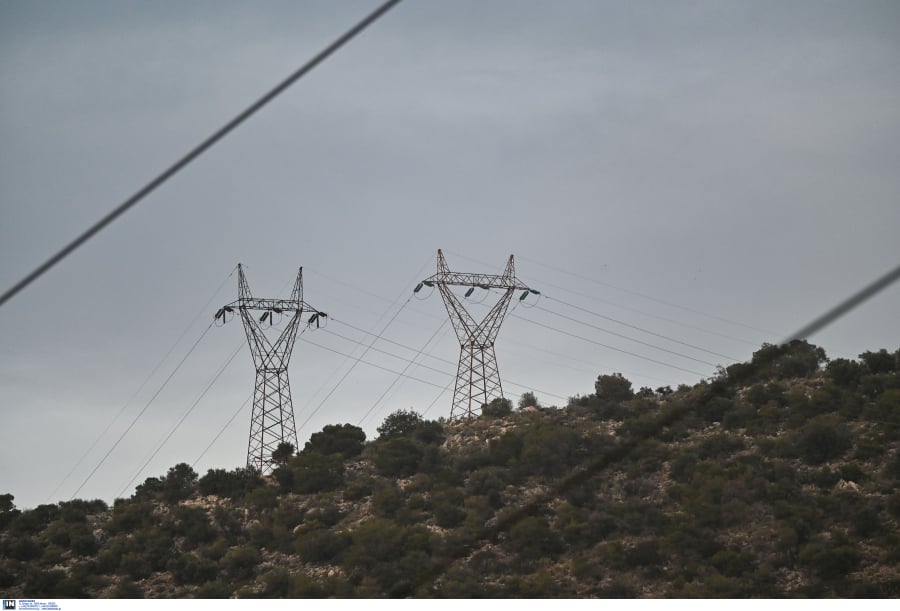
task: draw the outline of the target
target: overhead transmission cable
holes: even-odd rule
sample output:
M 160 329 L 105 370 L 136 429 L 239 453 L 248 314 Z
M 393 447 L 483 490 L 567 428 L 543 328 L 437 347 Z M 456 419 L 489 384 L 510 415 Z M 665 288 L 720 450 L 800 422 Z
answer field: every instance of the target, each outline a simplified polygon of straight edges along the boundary
M 705 376 L 706 374 L 691 370 L 655 359 L 602 343 L 582 336 L 567 332 L 545 324 L 512 313 L 510 316 L 553 331 L 612 350 L 667 367 L 700 376 Z
M 392 382 L 376 400 L 357 423 L 360 427 L 372 412 L 381 402 L 392 388 L 405 376 L 407 371 L 415 364 L 425 366 L 420 363 L 416 363 L 416 359 L 423 354 L 424 351 L 432 341 L 436 338 L 440 331 L 444 328 L 447 321 L 443 321 L 434 332 L 406 365 L 401 372 L 399 372 Z
M 122 497 L 132 484 L 148 466 L 151 462 L 168 442 L 177 430 L 194 410 L 234 359 L 243 347 L 242 341 L 231 354 L 225 362 L 219 369 L 190 407 L 186 410 L 182 416 L 165 437 L 158 444 L 155 450 L 148 456 L 143 464 L 123 488 L 118 496 Z
M 174 376 L 180 369 L 212 327 L 214 323 L 210 323 L 169 375 L 141 410 L 122 433 L 113 445 L 100 460 L 97 464 L 75 491 L 72 495 L 69 500 L 75 499 L 75 497 L 105 462 L 110 455 L 118 446 L 159 395 L 163 391 Z
M 369 350 L 387 330 L 409 303 L 412 299 L 413 295 L 409 295 L 400 307 L 369 344 L 358 357 L 348 356 L 347 359 L 356 359 L 324 398 L 320 402 L 312 412 L 297 429 L 297 431 L 301 430 L 318 411 L 322 408 L 324 404 L 334 393 L 346 379 L 362 358 Z M 409 285 L 415 282 L 420 276 L 430 261 L 426 260 L 417 270 L 411 280 L 404 284 L 404 291 L 388 307 L 381 315 L 378 320 L 379 323 L 403 297 L 407 290 Z M 324 384 L 320 389 L 324 388 Z
M 589 374 L 594 374 L 597 368 L 595 364 L 590 362 L 544 348 L 540 348 L 512 338 L 506 338 L 503 343 L 511 343 L 558 358 L 567 360 L 589 366 L 593 369 L 591 371 L 570 367 L 566 367 L 567 370 L 575 370 L 582 371 Z M 672 381 L 658 378 L 639 372 L 620 370 L 624 373 L 671 385 Z M 361 328 L 341 320 L 330 318 L 330 321 L 350 328 L 362 333 L 369 335 L 374 335 L 369 332 Z M 409 350 L 415 350 L 411 347 L 406 345 L 382 336 L 381 340 Z M 453 365 L 458 364 L 453 361 L 427 353 L 426 357 Z M 333 330 L 328 332 L 338 335 Z M 507 382 L 505 379 L 500 381 Z
M 173 352 L 195 323 L 204 313 L 237 269 L 237 265 L 220 284 L 206 303 L 184 329 L 166 353 L 158 362 L 133 394 L 119 410 L 90 446 L 76 462 L 67 475 L 62 479 L 44 501 L 48 502 L 72 475 L 110 429 L 137 397 Z
M 756 347 L 760 345 L 760 341 L 754 341 L 695 325 L 682 321 L 652 313 L 639 309 L 604 299 L 579 291 L 552 283 L 545 280 L 541 280 L 534 285 L 547 286 L 587 299 L 593 302 L 604 304 L 649 318 L 662 321 L 709 335 L 720 337 L 751 346 Z M 522 279 L 528 284 L 532 284 L 525 278 Z
M 355 360 L 352 364 L 342 376 L 335 385 L 320 402 L 314 410 L 310 413 L 297 430 L 301 430 L 315 415 L 321 409 L 325 403 L 337 390 L 368 352 L 378 339 L 388 328 L 411 300 L 413 296 L 410 296 L 397 311 L 371 342 L 357 358 L 350 355 L 343 355 Z M 336 351 L 318 344 L 312 344 L 336 352 Z
M 421 354 L 428 358 L 455 366 L 459 364 L 457 362 L 431 354 L 423 352 L 424 348 L 420 350 L 399 342 L 381 336 L 379 339 L 410 351 L 417 353 L 416 356 Z M 432 367 L 420 362 L 415 362 L 415 356 L 411 359 L 391 353 L 382 349 L 372 348 L 373 351 L 385 354 L 392 357 L 420 367 L 434 371 L 455 378 L 456 374 Z M 565 400 L 566 397 L 518 383 L 507 379 L 501 379 L 501 382 L 521 388 L 531 389 L 542 394 Z M 368 335 L 374 335 L 370 333 L 343 321 L 335 319 L 331 319 L 332 321 L 357 330 Z M 363 345 L 361 342 L 329 330 L 328 333 L 348 341 Z
M 71 242 L 18 282 L 0 296 L 0 306 L 10 299 L 147 196 L 283 92 L 395 6 L 401 0 L 387 0 L 368 15 L 244 110 L 191 150 L 172 165 L 86 230 Z
M 588 309 L 565 301 L 558 298 L 549 296 L 545 292 L 541 295 L 546 299 L 592 315 L 639 331 L 678 344 L 735 362 L 739 362 L 739 359 L 732 357 L 686 342 L 617 319 L 592 311 Z M 534 306 L 540 310 L 550 311 L 540 306 Z
M 597 325 L 591 324 L 537 305 L 535 308 L 561 318 L 608 334 L 664 352 L 686 359 L 713 367 L 717 367 L 717 364 L 690 356 L 683 353 L 672 350 L 622 334 L 604 328 Z
M 686 306 L 665 300 L 643 293 L 598 280 L 567 270 L 546 264 L 524 256 L 519 256 L 522 260 L 549 268 L 555 271 L 563 273 L 594 283 L 598 285 L 607 287 L 665 305 L 694 313 L 703 316 L 733 325 L 738 326 L 769 335 L 777 335 L 775 332 L 752 326 L 745 323 L 702 311 L 692 307 Z

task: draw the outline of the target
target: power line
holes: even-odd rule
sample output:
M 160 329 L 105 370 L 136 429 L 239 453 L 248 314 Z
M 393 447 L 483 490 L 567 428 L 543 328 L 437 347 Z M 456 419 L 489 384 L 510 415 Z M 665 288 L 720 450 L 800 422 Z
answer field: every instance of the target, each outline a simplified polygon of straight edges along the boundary
M 542 280 L 538 283 L 528 283 L 537 286 L 548 286 L 575 295 L 582 297 L 596 303 L 600 303 L 640 315 L 646 317 L 676 325 L 706 334 L 715 336 L 727 339 L 758 348 L 760 342 L 754 341 L 694 325 L 678 320 L 659 315 L 604 299 Z
M 224 432 L 232 423 L 238 415 L 249 403 L 253 397 L 252 393 L 233 414 L 225 424 L 192 464 L 191 467 L 195 467 L 197 464 L 221 436 Z
M 182 366 L 208 332 L 213 326 L 212 322 L 207 327 L 155 393 L 119 437 L 81 484 L 72 495 L 69 500 L 74 499 L 77 494 L 88 482 L 130 431 Z
M 538 305 L 533 307 L 540 310 L 581 325 L 630 341 L 658 350 L 683 358 L 714 367 L 716 364 L 675 351 L 664 348 L 657 345 L 624 335 L 587 322 L 581 321 L 572 317 L 553 311 Z
M 684 368 L 651 358 L 595 341 L 588 338 L 561 330 L 556 328 L 512 313 L 511 316 L 538 326 L 584 341 L 598 345 L 605 348 L 619 352 L 661 365 L 703 377 L 705 374 Z
M 527 283 L 533 286 L 548 286 L 568 292 L 597 302 L 603 303 L 642 315 L 682 326 L 705 333 L 729 339 L 757 347 L 760 343 L 706 329 L 676 320 L 642 311 L 638 309 L 601 299 L 542 280 L 538 283 Z M 643 297 L 686 310 L 693 311 L 689 307 L 670 303 L 643 294 L 603 283 L 594 279 L 535 261 L 522 255 L 518 255 L 521 260 L 527 261 L 586 280 L 602 286 L 608 286 L 626 292 L 631 292 Z M 753 330 L 772 335 L 772 332 L 754 328 L 739 322 L 722 319 L 723 321 L 747 327 Z M 482 261 L 457 253 L 451 253 L 457 256 L 484 265 L 489 265 Z M 698 311 L 693 312 L 699 314 L 714 318 L 722 318 Z M 520 277 L 524 280 L 528 277 L 534 277 L 529 274 Z
M 423 352 L 445 326 L 446 321 L 443 321 L 423 345 L 416 354 L 398 374 L 388 387 L 378 398 L 358 422 L 357 426 L 361 425 L 392 388 L 396 385 L 401 378 L 405 376 L 406 372 L 412 365 L 416 364 L 415 361 Z
M 525 385 L 506 379 L 501 379 L 502 382 L 516 387 L 528 389 L 559 399 L 566 400 L 566 397 Z M 378 337 L 377 339 L 417 353 L 417 357 L 422 351 L 402 343 L 383 337 Z M 373 350 L 412 364 L 416 361 L 414 356 L 412 360 L 377 348 L 372 348 Z M 450 376 L 455 376 L 455 374 L 448 372 L 420 363 L 414 363 L 418 366 Z M 423 355 L 434 360 L 453 365 L 458 364 L 450 360 L 430 354 L 426 353 Z M 375 335 L 371 333 L 340 320 L 332 319 L 332 321 L 354 329 L 368 335 Z M 347 341 L 353 342 L 362 345 L 362 343 L 329 330 L 329 333 Z
M 123 488 L 119 495 L 121 498 L 131 485 L 140 475 L 168 442 L 180 426 L 193 411 L 237 355 L 243 346 L 243 342 L 241 342 L 206 386 L 201 393 L 166 436 L 158 445 L 154 451 L 146 460 L 140 468 Z
M 738 359 L 683 341 L 619 320 L 590 310 L 554 297 L 543 294 L 545 298 L 592 315 L 654 336 L 675 343 L 717 356 L 727 359 L 733 362 L 738 362 Z
M 617 286 L 610 283 L 603 282 L 574 272 L 548 265 L 520 255 L 520 259 L 563 273 L 603 286 L 641 297 L 645 299 L 714 319 L 734 325 L 740 326 L 745 328 L 770 335 L 774 335 L 774 332 L 759 328 L 737 321 L 713 314 L 707 313 L 691 307 L 671 302 L 636 291 Z
M 44 502 L 48 502 L 71 476 L 107 433 L 113 425 L 136 398 L 180 343 L 190 329 L 203 314 L 234 273 L 235 267 L 226 277 L 198 313 L 188 324 L 167 352 L 156 365 L 127 402 L 126 402 L 91 445 L 82 455 L 69 472 L 50 494 Z
M 401 374 L 395 370 L 369 361 L 363 360 L 362 357 L 356 357 L 341 351 L 307 339 L 306 343 L 342 356 L 355 359 L 354 365 L 361 362 L 372 367 L 394 374 L 398 374 L 421 383 L 439 388 L 442 386 L 433 382 L 405 374 Z M 317 408 L 300 427 L 301 429 L 318 410 Z M 337 387 L 337 385 L 322 402 L 323 404 L 331 395 Z
M 411 300 L 413 296 L 410 296 L 397 311 L 363 352 L 359 357 L 353 357 L 350 355 L 343 355 L 349 358 L 355 358 L 354 362 L 338 381 L 332 389 L 299 427 L 300 431 L 321 408 L 325 403 L 336 391 L 365 355 L 371 347 L 393 322 Z M 336 353 L 336 351 L 317 344 L 313 344 Z
M 401 1 L 399 0 L 388 0 L 252 104 L 130 197 L 85 231 L 74 240 L 5 292 L 0 297 L 0 306 L 14 296 L 143 199 L 232 131 L 361 32 Z

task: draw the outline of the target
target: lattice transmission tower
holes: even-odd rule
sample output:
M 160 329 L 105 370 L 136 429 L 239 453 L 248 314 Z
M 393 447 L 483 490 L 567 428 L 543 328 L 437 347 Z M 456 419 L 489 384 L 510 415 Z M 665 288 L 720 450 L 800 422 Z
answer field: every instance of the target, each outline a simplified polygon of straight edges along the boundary
M 515 290 L 525 291 L 519 299 L 524 299 L 529 293 L 540 294 L 515 278 L 514 255 L 510 256 L 503 274 L 497 275 L 451 272 L 440 248 L 437 252 L 437 273 L 422 281 L 416 288 L 416 293 L 424 286 L 436 286 L 442 297 L 460 344 L 460 355 L 450 416 L 450 420 L 469 419 L 479 414 L 481 407 L 496 398 L 503 397 L 501 381 L 494 346 L 501 325 Z M 464 296 L 468 299 L 477 287 L 484 290 L 497 289 L 502 291 L 501 297 L 479 323 L 469 314 L 462 300 L 452 291 L 450 287 L 469 287 Z
M 283 441 L 292 444 L 294 448 L 298 447 L 288 376 L 288 366 L 302 316 L 306 312 L 313 312 L 307 324 L 317 324 L 327 316 L 303 301 L 302 266 L 299 270 L 289 299 L 262 299 L 252 297 L 241 263 L 238 266 L 239 298 L 218 310 L 215 316 L 216 321 L 228 322 L 228 315 L 236 310 L 241 317 L 256 369 L 256 373 L 247 460 L 247 465 L 266 475 L 273 467 L 272 453 Z M 287 321 L 274 343 L 266 334 L 266 330 L 280 325 L 286 317 Z M 256 319 L 257 312 L 263 313 Z

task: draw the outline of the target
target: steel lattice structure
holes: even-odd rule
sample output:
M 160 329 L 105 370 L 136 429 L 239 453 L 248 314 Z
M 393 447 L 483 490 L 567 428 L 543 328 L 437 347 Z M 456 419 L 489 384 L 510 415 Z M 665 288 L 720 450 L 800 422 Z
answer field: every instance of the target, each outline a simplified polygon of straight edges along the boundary
M 298 447 L 288 376 L 288 366 L 303 312 L 313 312 L 310 323 L 316 322 L 327 315 L 303 301 L 302 266 L 298 272 L 290 299 L 261 299 L 252 297 L 241 263 L 238 267 L 239 299 L 219 309 L 215 319 L 225 320 L 227 315 L 237 310 L 242 320 L 256 370 L 253 406 L 248 447 L 247 466 L 257 469 L 262 474 L 270 473 L 273 467 L 272 452 L 283 442 L 291 443 L 294 448 Z M 266 322 L 271 328 L 274 316 L 290 318 L 274 343 L 266 336 L 264 328 Z M 264 312 L 258 321 L 254 312 Z
M 450 420 L 469 419 L 480 413 L 481 407 L 497 397 L 503 398 L 502 388 L 494 346 L 495 341 L 515 290 L 523 290 L 527 292 L 536 292 L 516 279 L 513 254 L 509 259 L 502 275 L 495 275 L 451 272 L 440 248 L 437 252 L 437 273 L 422 281 L 416 291 L 423 285 L 437 287 L 442 297 L 460 344 L 460 355 L 450 416 Z M 466 309 L 462 301 L 449 287 L 464 286 L 471 287 L 466 296 L 476 287 L 487 290 L 496 288 L 504 292 L 481 322 L 477 322 Z

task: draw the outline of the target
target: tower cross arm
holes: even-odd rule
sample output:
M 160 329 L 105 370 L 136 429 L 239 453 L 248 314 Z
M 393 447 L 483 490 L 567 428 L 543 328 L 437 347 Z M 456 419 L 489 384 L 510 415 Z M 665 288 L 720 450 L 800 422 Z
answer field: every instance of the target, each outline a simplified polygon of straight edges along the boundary
M 529 287 L 517 279 L 501 275 L 495 275 L 468 273 L 447 272 L 439 272 L 425 279 L 424 282 L 438 283 L 453 286 L 478 286 L 491 288 L 506 289 L 529 290 Z
M 302 300 L 298 301 L 287 299 L 269 299 L 251 298 L 241 298 L 226 305 L 225 307 L 240 308 L 251 310 L 276 310 L 296 312 L 318 312 L 318 310 Z

